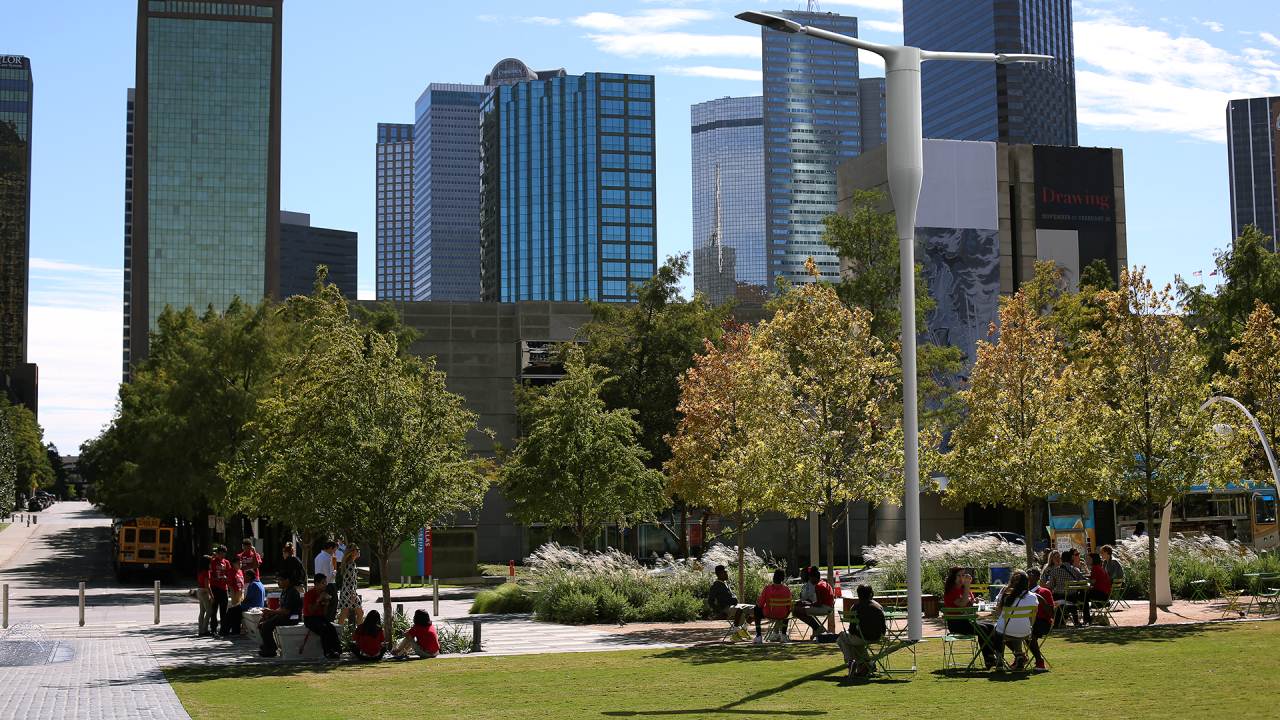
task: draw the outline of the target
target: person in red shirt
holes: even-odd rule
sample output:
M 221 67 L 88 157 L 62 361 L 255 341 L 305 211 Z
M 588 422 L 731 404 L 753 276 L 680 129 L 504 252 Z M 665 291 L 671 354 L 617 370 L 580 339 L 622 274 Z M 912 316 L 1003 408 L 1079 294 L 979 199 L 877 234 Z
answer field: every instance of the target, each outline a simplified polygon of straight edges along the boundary
M 379 611 L 371 610 L 352 634 L 352 644 L 350 649 L 354 657 L 361 660 L 380 660 L 385 652 L 384 644 L 385 638 Z
M 1091 586 L 1087 596 L 1085 613 L 1087 622 L 1091 622 L 1090 611 L 1090 605 L 1096 602 L 1109 604 L 1113 581 L 1109 573 L 1107 572 L 1099 552 L 1089 553 Z
M 413 624 L 406 633 L 406 635 L 391 653 L 393 658 L 401 660 L 407 659 L 407 654 L 411 650 L 420 658 L 434 658 L 440 653 L 440 649 L 437 632 L 428 613 L 422 609 L 415 611 Z
M 1040 570 L 1034 567 L 1027 570 L 1029 586 L 1039 599 L 1039 603 L 1029 642 L 1030 649 L 1035 660 L 1036 669 L 1043 670 L 1047 669 L 1045 661 L 1039 647 L 1039 640 L 1048 635 L 1053 626 L 1055 615 L 1055 602 L 1052 591 L 1047 584 L 1042 584 Z
M 806 623 L 813 630 L 813 638 L 815 642 L 825 630 L 815 616 L 825 616 L 829 617 L 834 607 L 834 594 L 829 584 L 822 578 L 820 570 L 815 565 L 805 569 L 806 584 L 802 591 L 800 600 L 796 601 L 793 611 L 795 617 Z
M 198 636 L 210 635 L 209 624 L 213 609 L 212 598 L 209 588 L 209 569 L 212 559 L 211 555 L 203 555 L 196 574 L 197 585 L 196 596 L 199 603 L 198 630 Z
M 772 583 L 764 587 L 759 595 L 754 613 L 756 628 L 755 644 L 763 643 L 761 624 L 762 619 L 777 620 L 786 620 L 789 616 L 793 605 L 791 589 L 785 584 L 786 575 L 783 570 L 776 570 L 773 575 Z M 779 641 L 786 642 L 785 631 Z
M 949 570 L 944 583 L 943 608 L 965 608 L 973 606 L 977 603 L 977 599 L 970 589 L 973 578 L 968 569 L 953 565 Z M 951 619 L 947 621 L 947 628 L 949 632 L 957 634 L 974 635 L 978 637 L 986 668 L 990 669 L 996 666 L 996 655 L 989 642 L 994 635 L 995 623 L 982 621 L 974 623 L 968 620 Z
M 242 550 L 236 556 L 236 562 L 240 570 L 244 571 L 252 569 L 258 577 L 261 577 L 261 571 L 262 557 L 256 550 L 252 538 L 244 538 L 242 542 Z
M 223 631 L 222 635 L 229 635 L 229 628 L 230 624 L 227 620 L 228 604 L 228 590 L 232 582 L 233 569 L 230 563 L 226 558 L 226 550 L 225 546 L 217 545 L 215 549 L 209 564 L 209 586 L 213 604 L 210 623 L 210 633 L 214 635 L 219 634 L 218 629 L 221 624 Z
M 326 590 L 326 575 L 316 573 L 313 586 L 303 595 L 303 624 L 320 637 L 324 653 L 330 659 L 337 659 L 341 652 L 341 641 L 336 626 L 327 619 L 327 608 L 330 598 Z

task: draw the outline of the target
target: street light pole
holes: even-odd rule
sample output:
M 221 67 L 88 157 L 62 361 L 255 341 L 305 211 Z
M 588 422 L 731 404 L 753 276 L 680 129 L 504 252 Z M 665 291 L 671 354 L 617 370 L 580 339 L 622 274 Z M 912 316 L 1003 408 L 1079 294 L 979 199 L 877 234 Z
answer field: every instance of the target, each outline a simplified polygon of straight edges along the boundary
M 926 51 L 916 47 L 879 44 L 801 24 L 784 17 L 752 11 L 737 14 L 739 19 L 777 31 L 802 34 L 872 52 L 884 57 L 886 72 L 887 136 L 887 170 L 890 193 L 894 206 L 900 250 L 900 301 L 903 389 L 904 466 L 905 482 L 903 503 L 907 552 L 908 638 L 918 642 L 922 636 L 922 618 L 920 537 L 917 382 L 914 263 L 915 226 L 924 170 L 921 93 L 921 63 L 927 60 L 949 60 L 1004 64 L 1016 62 L 1044 62 L 1054 58 L 1042 55 Z
M 1201 405 L 1200 410 L 1204 410 L 1217 402 L 1225 402 L 1239 409 L 1251 423 L 1263 447 L 1272 475 L 1277 494 L 1278 501 L 1280 501 L 1280 471 L 1277 467 L 1277 462 L 1272 448 L 1256 417 L 1240 402 L 1233 397 L 1222 395 L 1216 395 L 1209 398 Z M 1220 434 L 1228 434 L 1233 431 L 1229 425 L 1223 430 L 1216 425 L 1213 429 Z

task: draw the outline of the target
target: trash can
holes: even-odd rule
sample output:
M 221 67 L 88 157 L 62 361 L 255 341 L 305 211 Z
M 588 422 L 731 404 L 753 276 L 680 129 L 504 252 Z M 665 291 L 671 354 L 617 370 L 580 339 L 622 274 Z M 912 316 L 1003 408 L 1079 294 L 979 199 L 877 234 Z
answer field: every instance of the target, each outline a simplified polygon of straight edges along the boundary
M 992 586 L 991 600 L 995 597 L 996 586 L 1006 586 L 1011 578 L 1012 566 L 1006 563 L 989 564 L 990 585 Z

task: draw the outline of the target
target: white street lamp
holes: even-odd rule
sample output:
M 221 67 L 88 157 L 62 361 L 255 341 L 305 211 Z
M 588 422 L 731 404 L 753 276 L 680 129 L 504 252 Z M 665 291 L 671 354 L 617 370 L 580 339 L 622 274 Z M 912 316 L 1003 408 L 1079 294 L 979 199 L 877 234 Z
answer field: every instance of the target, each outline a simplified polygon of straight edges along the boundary
M 951 60 L 1005 64 L 1019 62 L 1045 62 L 1054 58 L 1043 55 L 927 51 L 916 47 L 878 44 L 801 24 L 783 17 L 752 11 L 737 14 L 738 19 L 783 32 L 802 34 L 872 52 L 884 58 L 886 71 L 887 137 L 887 170 L 890 193 L 895 209 L 900 251 L 900 301 L 904 407 L 903 414 L 905 465 L 904 513 L 906 526 L 909 639 L 917 641 L 922 638 L 918 442 L 916 374 L 914 262 L 915 225 L 923 174 L 923 145 L 920 67 L 925 60 Z
M 1278 497 L 1280 499 L 1280 472 L 1277 468 L 1277 462 L 1272 448 L 1256 417 L 1239 401 L 1229 396 L 1212 396 L 1203 403 L 1199 410 L 1204 410 L 1218 402 L 1225 402 L 1234 406 L 1242 412 L 1251 423 L 1262 445 L 1271 470 Z M 1214 431 L 1219 435 L 1228 436 L 1234 433 L 1234 429 L 1231 425 L 1224 423 L 1213 424 Z

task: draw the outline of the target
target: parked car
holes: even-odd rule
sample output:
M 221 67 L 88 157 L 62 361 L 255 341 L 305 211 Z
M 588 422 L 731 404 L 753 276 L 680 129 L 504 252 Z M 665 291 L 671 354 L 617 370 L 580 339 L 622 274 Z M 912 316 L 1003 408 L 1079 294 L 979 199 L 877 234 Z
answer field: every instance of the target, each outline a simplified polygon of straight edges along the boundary
M 27 502 L 26 510 L 30 512 L 38 512 L 44 509 L 46 507 L 38 497 L 33 497 Z

